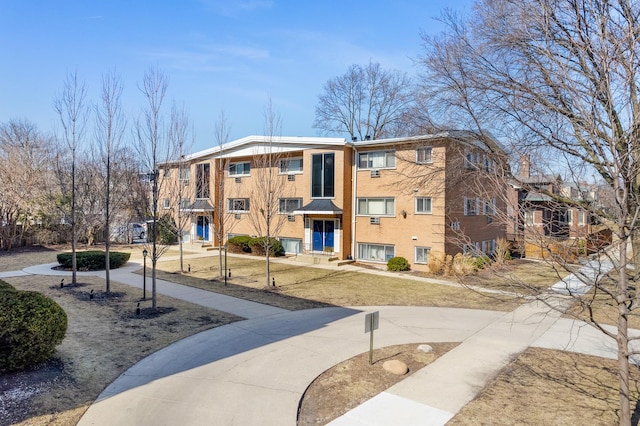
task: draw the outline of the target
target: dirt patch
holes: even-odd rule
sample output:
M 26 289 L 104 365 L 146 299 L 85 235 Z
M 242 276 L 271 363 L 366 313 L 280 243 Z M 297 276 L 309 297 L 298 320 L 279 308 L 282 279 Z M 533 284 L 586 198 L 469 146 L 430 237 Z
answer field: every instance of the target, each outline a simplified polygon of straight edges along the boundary
M 29 276 L 4 279 L 18 289 L 38 291 L 52 298 L 62 306 L 68 317 L 68 330 L 65 338 L 52 359 L 27 371 L 0 376 L 0 424 L 37 425 L 74 425 L 102 390 L 123 372 L 138 361 L 161 348 L 190 335 L 241 319 L 229 314 L 159 295 L 157 312 L 151 309 L 151 299 L 141 300 L 138 289 L 112 282 L 110 295 L 104 292 L 105 284 L 103 279 L 83 276 L 77 285 L 60 288 L 58 277 Z M 139 303 L 140 313 L 136 313 Z
M 369 365 L 369 351 L 340 363 L 318 376 L 310 385 L 303 396 L 300 405 L 297 424 L 301 426 L 324 425 L 387 389 L 398 382 L 405 379 L 409 376 L 455 347 L 458 343 L 438 343 L 429 345 L 434 349 L 428 353 L 417 349 L 420 344 L 410 344 L 391 346 L 374 350 L 373 365 Z M 403 361 L 408 367 L 410 372 L 402 376 L 395 375 L 383 369 L 383 363 L 391 359 Z

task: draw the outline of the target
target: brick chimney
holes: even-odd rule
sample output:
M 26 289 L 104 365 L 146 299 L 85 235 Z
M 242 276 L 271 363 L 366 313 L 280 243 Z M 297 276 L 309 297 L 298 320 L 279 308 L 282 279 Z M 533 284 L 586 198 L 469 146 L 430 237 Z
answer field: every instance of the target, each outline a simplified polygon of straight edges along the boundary
M 530 176 L 530 158 L 528 155 L 524 154 L 520 156 L 520 176 L 523 178 L 529 178 Z

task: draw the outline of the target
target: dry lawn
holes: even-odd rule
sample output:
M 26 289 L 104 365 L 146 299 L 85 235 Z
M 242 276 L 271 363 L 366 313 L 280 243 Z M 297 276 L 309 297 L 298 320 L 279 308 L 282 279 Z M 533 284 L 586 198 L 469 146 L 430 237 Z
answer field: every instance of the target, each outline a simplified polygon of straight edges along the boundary
M 390 277 L 337 269 L 326 269 L 272 262 L 271 271 L 276 283 L 276 287 L 266 286 L 265 278 L 265 262 L 263 258 L 255 258 L 247 256 L 228 256 L 228 266 L 231 271 L 231 276 L 224 287 L 224 280 L 219 278 L 218 257 L 189 259 L 185 264 L 185 271 L 190 266 L 191 272 L 180 273 L 178 261 L 160 261 L 157 268 L 162 271 L 158 276 L 164 279 L 258 302 L 289 309 L 305 309 L 311 307 L 332 305 L 341 306 L 382 306 L 386 305 L 455 307 L 509 311 L 514 309 L 522 303 L 521 299 L 471 291 L 461 286 L 451 286 L 420 281 L 407 274 Z
M 81 277 L 79 285 L 59 289 L 59 277 L 30 276 L 4 279 L 18 289 L 38 291 L 50 297 L 63 307 L 68 317 L 68 330 L 63 343 L 59 345 L 53 359 L 31 371 L 0 376 L 0 424 L 39 425 L 74 425 L 103 389 L 123 372 L 138 361 L 159 349 L 185 337 L 210 328 L 226 324 L 239 319 L 232 315 L 158 295 L 159 314 L 150 313 L 150 299 L 141 303 L 142 313 L 139 317 L 134 314 L 140 295 L 138 289 L 112 282 L 113 297 L 104 297 L 104 280 L 91 277 Z M 94 300 L 89 300 L 89 292 L 94 289 Z
M 476 425 L 481 424 L 520 425 L 609 425 L 618 424 L 618 384 L 616 362 L 608 359 L 565 352 L 533 348 L 529 348 L 499 374 L 482 392 L 476 399 L 467 404 L 447 425 Z M 638 367 L 632 367 L 631 376 L 632 401 L 638 400 L 640 393 L 640 372 Z M 632 423 L 637 425 L 639 412 L 635 412 Z
M 5 280 L 20 289 L 37 290 L 53 298 L 65 309 L 69 318 L 68 333 L 53 359 L 32 371 L 0 376 L 0 424 L 37 425 L 73 425 L 105 386 L 138 360 L 183 337 L 239 319 L 230 315 L 159 296 L 160 315 L 150 315 L 147 309 L 138 317 L 134 313 L 140 290 L 113 283 L 114 298 L 103 297 L 104 280 L 81 277 L 81 285 L 59 289 L 59 278 L 30 276 Z M 217 257 L 185 259 L 185 268 L 190 266 L 192 272 L 181 274 L 176 260 L 161 261 L 159 276 L 168 280 L 290 309 L 300 309 L 330 305 L 353 306 L 379 305 L 447 306 L 511 311 L 523 301 L 513 297 L 495 297 L 459 287 L 423 282 L 406 273 L 392 278 L 360 272 L 321 269 L 273 262 L 271 270 L 278 286 L 266 288 L 263 258 L 228 256 L 232 276 L 226 287 L 219 277 Z M 613 424 L 617 422 L 617 382 L 614 362 L 595 357 L 531 348 L 515 360 L 452 420 L 451 424 Z M 301 405 L 300 424 L 321 424 L 341 414 L 404 378 L 390 375 L 380 368 L 383 361 L 390 358 L 405 360 L 412 373 L 449 350 L 454 344 L 434 344 L 434 354 L 415 354 L 416 344 L 376 349 L 374 366 L 368 366 L 368 352 L 341 363 L 317 378 L 310 386 Z M 471 278 L 466 284 L 509 291 L 514 278 L 530 283 L 536 289 L 546 288 L 558 280 L 558 274 L 539 263 L 519 262 L 502 269 L 501 273 L 492 275 L 485 272 Z M 33 264 L 54 262 L 57 250 L 0 255 L 0 271 L 15 270 Z M 141 260 L 142 245 L 113 248 L 119 251 L 132 251 L 132 260 Z M 633 367 L 633 398 L 637 398 L 640 373 Z M 173 247 L 164 257 L 178 255 Z M 90 301 L 88 294 L 92 288 L 96 297 Z
M 455 347 L 458 343 L 439 343 L 430 345 L 434 350 L 428 353 L 417 350 L 419 344 L 411 344 L 392 346 L 373 350 L 373 364 L 369 366 L 369 352 L 364 353 L 336 365 L 319 376 L 312 382 L 303 395 L 298 416 L 298 426 L 324 425 L 380 393 L 419 370 L 450 350 Z M 384 370 L 382 366 L 384 362 L 391 359 L 403 361 L 410 371 L 404 376 L 395 375 Z

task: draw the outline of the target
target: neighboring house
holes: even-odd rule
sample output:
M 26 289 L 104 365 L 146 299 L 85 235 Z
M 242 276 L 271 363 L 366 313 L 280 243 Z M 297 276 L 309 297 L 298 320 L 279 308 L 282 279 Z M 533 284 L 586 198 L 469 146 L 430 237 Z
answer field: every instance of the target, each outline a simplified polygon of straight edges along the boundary
M 527 257 L 544 257 L 545 250 L 558 251 L 556 245 L 561 244 L 581 254 L 586 254 L 586 239 L 595 233 L 594 221 L 588 210 L 580 207 L 580 203 L 592 204 L 597 201 L 597 192 L 586 183 L 566 184 L 559 175 L 531 175 L 529 159 L 521 158 L 520 173 L 511 185 L 513 189 L 507 211 L 512 223 L 507 230 L 507 237 Z
M 340 138 L 251 136 L 184 157 L 184 162 L 165 165 L 168 171 L 160 174 L 169 182 L 161 188 L 186 188 L 188 197 L 181 196 L 180 216 L 189 218 L 184 235 L 191 240 L 220 245 L 214 231 L 224 224 L 226 237 L 257 234 L 249 216 L 256 204 L 251 195 L 261 179 L 260 168 L 266 153 L 274 154 L 271 169 L 282 182 L 278 195 L 278 213 L 284 222 L 276 236 L 282 243 L 287 253 L 309 259 L 331 259 L 383 263 L 395 256 L 404 256 L 415 270 L 426 270 L 429 253 L 436 251 L 453 255 L 462 251 L 492 253 L 497 239 L 506 237 L 504 224 L 493 220 L 494 214 L 505 207 L 489 183 L 482 188 L 484 196 L 478 196 L 478 185 L 482 183 L 479 171 L 493 171 L 498 157 L 503 158 L 504 152 L 497 141 L 491 139 L 487 142 L 496 154 L 492 154 L 468 132 L 444 132 L 430 135 L 394 139 L 350 141 Z M 223 221 L 214 213 L 216 206 L 224 206 Z M 159 199 L 177 199 L 176 195 L 162 194 Z

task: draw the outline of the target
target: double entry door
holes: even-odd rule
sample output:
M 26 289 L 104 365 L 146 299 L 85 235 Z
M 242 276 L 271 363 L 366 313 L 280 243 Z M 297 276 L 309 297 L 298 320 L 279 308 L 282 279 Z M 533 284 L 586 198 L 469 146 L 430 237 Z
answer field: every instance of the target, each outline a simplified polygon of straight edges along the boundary
M 334 240 L 335 220 L 323 220 L 313 219 L 313 237 L 312 248 L 314 252 L 334 252 Z

